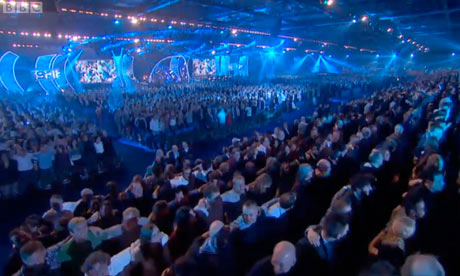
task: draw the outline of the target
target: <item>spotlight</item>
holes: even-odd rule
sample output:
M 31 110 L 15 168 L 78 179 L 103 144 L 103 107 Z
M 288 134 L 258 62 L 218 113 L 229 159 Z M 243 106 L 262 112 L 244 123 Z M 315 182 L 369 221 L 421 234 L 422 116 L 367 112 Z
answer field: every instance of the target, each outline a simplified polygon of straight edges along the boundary
M 172 25 L 170 25 L 169 24 L 168 29 L 172 29 Z
M 114 20 L 114 24 L 119 25 L 120 24 L 120 20 L 116 19 Z
M 349 58 L 351 56 L 347 54 L 346 57 L 347 58 Z
M 132 24 L 138 24 L 138 19 L 136 18 L 132 18 L 131 21 Z
M 410 56 L 412 59 L 414 57 L 414 53 L 413 52 Z
M 330 58 L 332 58 L 332 55 L 327 56 Z
M 325 0 L 324 3 L 324 4 L 328 6 L 332 6 L 334 3 L 334 1 L 332 0 Z
M 367 22 L 369 18 L 367 15 L 363 15 L 361 19 L 362 22 Z
M 216 51 L 214 50 L 212 50 L 211 54 L 214 55 L 216 54 Z
M 357 23 L 357 20 L 355 18 L 351 21 L 354 23 Z
M 375 56 L 378 58 L 381 56 L 378 54 Z
M 293 41 L 295 42 L 299 39 L 296 38 L 294 38 Z
M 390 27 L 390 28 L 387 29 L 387 32 L 390 33 L 394 30 Z
M 134 38 L 134 43 L 139 43 L 140 40 L 137 38 L 135 40 Z
M 393 58 L 396 58 L 397 56 L 396 52 L 395 54 L 394 52 L 392 55 Z
M 286 50 L 283 50 L 282 53 L 285 54 L 286 52 Z
M 141 49 L 139 48 L 135 50 L 137 51 L 135 52 L 140 53 L 141 51 Z
M 223 29 L 221 32 L 220 30 L 220 34 L 224 34 L 224 33 Z
M 451 53 L 452 56 L 456 56 L 456 53 L 454 52 Z
M 237 34 L 237 30 L 236 29 L 232 29 L 231 33 L 234 35 Z

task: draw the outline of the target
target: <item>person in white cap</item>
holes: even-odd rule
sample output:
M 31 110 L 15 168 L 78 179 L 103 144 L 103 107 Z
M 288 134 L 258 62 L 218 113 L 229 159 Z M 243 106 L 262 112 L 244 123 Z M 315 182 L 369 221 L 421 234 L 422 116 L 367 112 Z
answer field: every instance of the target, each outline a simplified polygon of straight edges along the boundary
M 81 202 L 82 204 L 82 201 L 86 201 L 88 202 L 84 205 L 88 205 L 88 208 L 86 209 L 89 209 L 90 204 L 87 204 L 92 200 L 93 192 L 90 188 L 85 188 L 80 192 L 81 197 L 82 198 L 77 201 L 73 202 L 64 202 L 61 209 L 69 211 L 75 214 L 76 214 L 77 206 L 78 208 Z M 79 213 L 81 212 L 81 208 L 82 210 L 84 206 L 83 204 L 80 208 Z M 79 215 L 74 215 L 77 216 Z
M 119 252 L 129 246 L 139 238 L 142 225 L 148 224 L 148 218 L 140 218 L 140 213 L 138 209 L 134 207 L 129 207 L 123 212 L 122 217 L 122 223 L 111 227 L 105 230 L 108 238 L 112 238 L 114 242 L 114 252 Z
M 89 209 L 90 209 L 93 198 L 94 193 L 93 192 L 90 188 L 86 188 L 81 191 L 81 199 L 79 203 L 76 207 L 73 213 L 74 213 L 74 216 L 85 216 L 85 218 Z

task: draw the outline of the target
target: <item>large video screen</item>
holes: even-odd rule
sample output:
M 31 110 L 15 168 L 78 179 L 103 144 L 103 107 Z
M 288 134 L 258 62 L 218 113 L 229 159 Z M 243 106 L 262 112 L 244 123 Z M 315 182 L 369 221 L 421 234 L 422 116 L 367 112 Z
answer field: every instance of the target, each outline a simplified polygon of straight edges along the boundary
M 76 66 L 76 70 L 80 75 L 80 82 L 84 84 L 105 83 L 112 83 L 117 76 L 116 72 L 116 68 L 113 60 L 78 60 Z
M 194 59 L 193 62 L 193 75 L 198 78 L 202 77 L 215 76 L 216 74 L 216 64 L 214 59 L 201 59 L 203 60 L 198 59 Z

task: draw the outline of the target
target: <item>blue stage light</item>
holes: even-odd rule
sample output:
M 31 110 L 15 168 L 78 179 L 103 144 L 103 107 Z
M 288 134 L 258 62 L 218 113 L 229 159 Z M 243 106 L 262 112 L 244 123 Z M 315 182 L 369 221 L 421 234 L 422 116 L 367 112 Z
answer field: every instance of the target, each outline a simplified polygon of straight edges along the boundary
M 115 19 L 114 22 L 114 24 L 119 25 L 120 24 L 120 20 L 119 19 Z
M 212 50 L 211 54 L 214 55 L 216 54 L 216 51 L 214 50 Z
M 450 55 L 455 56 L 456 56 L 456 53 L 454 52 Z
M 349 58 L 351 56 L 347 54 L 346 57 L 347 58 Z
M 172 29 L 172 25 L 170 25 L 169 24 L 168 29 Z
M 378 54 L 375 56 L 378 58 L 381 56 Z
M 413 52 L 410 56 L 412 59 L 414 57 L 414 53 Z

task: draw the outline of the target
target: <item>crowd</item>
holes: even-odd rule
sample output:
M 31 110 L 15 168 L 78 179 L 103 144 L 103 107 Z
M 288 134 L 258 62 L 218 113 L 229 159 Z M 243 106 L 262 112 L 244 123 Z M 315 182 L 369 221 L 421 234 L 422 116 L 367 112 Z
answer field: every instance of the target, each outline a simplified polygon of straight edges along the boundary
M 80 93 L 68 92 L 66 96 L 69 101 L 75 101 L 82 105 L 95 107 L 99 119 L 103 111 L 108 112 L 115 122 L 118 134 L 131 140 L 139 142 L 154 149 L 159 148 L 165 149 L 169 147 L 164 143 L 168 136 L 174 136 L 180 133 L 204 132 L 211 133 L 221 130 L 227 134 L 237 132 L 245 127 L 257 125 L 281 114 L 297 110 L 306 104 L 315 105 L 329 102 L 329 98 L 346 96 L 351 97 L 353 93 L 358 94 L 363 94 L 372 86 L 373 82 L 357 78 L 335 78 L 330 77 L 291 81 L 284 79 L 276 80 L 274 84 L 254 84 L 246 82 L 228 80 L 220 82 L 204 82 L 181 84 L 172 84 L 159 87 L 151 86 L 139 86 L 136 93 L 126 93 L 122 94 L 115 105 L 110 97 L 111 89 L 93 89 L 87 93 Z
M 27 216 L 23 224 L 10 232 L 13 250 L 5 275 L 50 275 L 322 275 L 375 275 L 430 276 L 452 274 L 458 269 L 459 239 L 457 235 L 460 173 L 458 166 L 460 149 L 459 106 L 460 72 L 447 72 L 376 92 L 372 96 L 342 104 L 337 112 L 331 112 L 327 106 L 319 107 L 310 118 L 304 117 L 274 129 L 273 133 L 254 133 L 253 137 L 234 138 L 231 144 L 211 160 L 197 159 L 186 143 L 175 145 L 166 153 L 159 149 L 153 162 L 144 175 L 136 175 L 125 190 L 112 180 L 106 183 L 106 195 L 97 195 L 89 188 L 82 189 L 80 200 L 66 202 L 59 193 L 50 197 L 50 209 L 43 214 Z
M 4 99 L 0 104 L 0 194 L 0 198 L 5 199 L 16 198 L 34 190 L 62 190 L 64 186 L 72 181 L 77 182 L 93 178 L 97 174 L 112 170 L 115 164 L 116 157 L 111 138 L 94 123 L 80 117 L 79 111 L 71 108 L 64 102 L 40 103 L 24 96 L 23 100 Z

